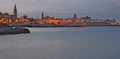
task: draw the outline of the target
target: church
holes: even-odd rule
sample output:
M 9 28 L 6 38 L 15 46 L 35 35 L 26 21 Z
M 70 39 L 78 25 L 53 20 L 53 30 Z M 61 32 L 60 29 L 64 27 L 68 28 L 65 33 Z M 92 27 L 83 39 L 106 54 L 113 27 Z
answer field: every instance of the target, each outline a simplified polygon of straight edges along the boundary
M 4 13 L 0 12 L 0 19 L 3 18 L 10 18 L 14 19 L 17 18 L 17 9 L 16 4 L 14 5 L 13 14 L 11 15 L 8 13 Z

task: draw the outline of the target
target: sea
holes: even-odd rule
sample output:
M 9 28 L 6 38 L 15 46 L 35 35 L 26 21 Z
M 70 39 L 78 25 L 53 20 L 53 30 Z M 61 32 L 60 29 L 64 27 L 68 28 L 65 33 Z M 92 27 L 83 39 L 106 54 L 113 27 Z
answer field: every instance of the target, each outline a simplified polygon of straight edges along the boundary
M 27 28 L 32 32 L 28 34 L 14 34 L 4 35 L 0 35 L 0 59 L 120 59 L 120 27 L 118 26 L 101 26 L 97 27 L 92 26 L 88 27 L 41 27 Z

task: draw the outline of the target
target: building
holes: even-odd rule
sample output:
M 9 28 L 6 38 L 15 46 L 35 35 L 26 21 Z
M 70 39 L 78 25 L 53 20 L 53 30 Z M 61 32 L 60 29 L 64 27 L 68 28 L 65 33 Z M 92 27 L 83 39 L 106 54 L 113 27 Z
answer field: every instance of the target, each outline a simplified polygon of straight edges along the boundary
M 73 22 L 77 20 L 78 20 L 78 18 L 76 14 L 74 14 L 73 19 L 72 17 Z
M 0 12 L 0 23 L 5 23 L 9 24 L 13 22 L 17 19 L 17 9 L 16 4 L 14 5 L 13 14 L 5 13 Z
M 16 3 L 13 10 L 13 14 L 17 19 L 17 10 Z
M 42 21 L 44 18 L 44 13 L 42 11 Z

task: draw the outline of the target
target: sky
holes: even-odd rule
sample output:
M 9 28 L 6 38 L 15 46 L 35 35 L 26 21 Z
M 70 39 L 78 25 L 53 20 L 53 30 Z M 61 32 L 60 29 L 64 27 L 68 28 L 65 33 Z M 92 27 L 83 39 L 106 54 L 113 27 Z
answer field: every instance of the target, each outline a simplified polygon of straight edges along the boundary
M 120 20 L 120 0 L 0 0 L 0 12 L 4 12 L 3 13 L 7 12 L 11 14 L 12 14 L 15 3 L 17 6 L 18 12 L 18 16 L 24 15 L 28 15 L 28 17 L 40 18 L 41 17 L 41 13 L 44 12 L 44 14 L 50 16 L 54 16 L 59 18 L 63 17 L 62 18 L 72 17 L 75 13 L 79 16 L 77 17 L 89 16 L 93 18 L 102 18 L 106 19 L 108 18 L 112 19 L 116 19 Z

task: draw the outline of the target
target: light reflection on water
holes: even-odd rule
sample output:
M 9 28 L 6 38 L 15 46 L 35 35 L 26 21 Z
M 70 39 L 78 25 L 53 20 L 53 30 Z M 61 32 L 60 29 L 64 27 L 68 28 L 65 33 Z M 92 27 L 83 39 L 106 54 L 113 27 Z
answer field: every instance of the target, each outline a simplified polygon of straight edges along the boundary
M 28 28 L 32 31 L 31 32 L 30 34 L 26 34 L 10 35 L 4 35 L 0 36 L 0 59 L 120 59 L 120 46 L 119 48 L 120 42 L 120 28 L 118 27 L 72 27 L 62 28 L 56 27 L 58 28 Z

